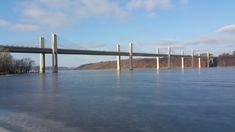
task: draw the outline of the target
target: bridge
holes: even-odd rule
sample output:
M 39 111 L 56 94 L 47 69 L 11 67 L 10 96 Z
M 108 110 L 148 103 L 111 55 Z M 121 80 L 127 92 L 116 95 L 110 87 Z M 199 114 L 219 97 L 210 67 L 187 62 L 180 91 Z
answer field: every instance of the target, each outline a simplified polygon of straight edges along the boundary
M 56 34 L 52 34 L 52 48 L 45 48 L 45 41 L 43 37 L 40 37 L 39 44 L 40 47 L 32 47 L 14 46 L 10 46 L 0 45 L 0 52 L 22 53 L 36 53 L 40 54 L 40 73 L 45 73 L 45 54 L 52 54 L 52 72 L 57 73 L 58 71 L 58 54 L 62 54 L 81 55 L 90 55 L 111 56 L 117 56 L 117 70 L 121 70 L 121 56 L 128 56 L 129 58 L 129 69 L 133 71 L 133 58 L 134 56 L 139 57 L 156 57 L 156 61 L 157 63 L 156 67 L 159 71 L 160 67 L 160 57 L 167 57 L 168 59 L 168 68 L 170 68 L 171 61 L 170 57 L 180 57 L 181 59 L 181 67 L 184 68 L 184 58 L 192 58 L 192 67 L 194 67 L 194 58 L 198 59 L 198 68 L 201 68 L 201 58 L 206 56 L 207 60 L 207 67 L 209 67 L 210 59 L 210 55 L 208 51 L 206 55 L 195 55 L 193 49 L 191 55 L 185 55 L 183 51 L 180 55 L 176 54 L 171 54 L 171 48 L 168 48 L 168 53 L 166 54 L 160 54 L 159 47 L 156 51 L 156 53 L 141 53 L 133 52 L 133 44 L 129 42 L 129 51 L 127 52 L 121 52 L 120 49 L 120 45 L 117 45 L 117 50 L 115 51 L 103 51 L 87 50 L 69 49 L 65 49 L 57 48 L 57 36 Z

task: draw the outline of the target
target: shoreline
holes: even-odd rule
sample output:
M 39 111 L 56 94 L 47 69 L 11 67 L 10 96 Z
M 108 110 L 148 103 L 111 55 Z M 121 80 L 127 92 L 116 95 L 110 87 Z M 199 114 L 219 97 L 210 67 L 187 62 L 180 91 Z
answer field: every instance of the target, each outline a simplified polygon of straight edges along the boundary
M 27 72 L 25 73 L 0 73 L 0 76 L 11 75 L 16 75 L 27 74 L 36 73 L 40 73 L 38 72 Z
M 74 69 L 74 71 L 79 71 L 94 70 L 116 70 L 116 68 L 99 68 L 95 69 L 94 67 L 94 69 L 90 68 L 85 69 L 81 68 L 82 69 Z M 215 67 L 209 67 L 212 68 L 231 68 L 235 67 L 235 66 L 219 66 Z M 157 69 L 155 68 L 151 68 L 153 67 L 147 68 L 140 68 L 138 67 L 133 69 L 138 69 L 136 70 L 141 69 Z M 190 67 L 185 67 L 184 69 L 198 69 L 198 67 L 192 67 L 194 68 Z M 170 69 L 183 69 L 181 67 L 171 67 Z M 160 70 L 162 69 L 163 70 L 169 69 L 170 68 L 165 67 L 161 67 Z M 122 68 L 122 70 L 130 70 L 127 68 Z M 205 69 L 208 67 L 202 67 L 199 69 Z

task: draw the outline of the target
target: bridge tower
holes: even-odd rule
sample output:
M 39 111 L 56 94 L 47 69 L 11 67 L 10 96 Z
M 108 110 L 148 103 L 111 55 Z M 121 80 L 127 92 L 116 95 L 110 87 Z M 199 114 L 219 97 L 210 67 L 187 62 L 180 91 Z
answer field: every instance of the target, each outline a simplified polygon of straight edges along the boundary
M 210 66 L 210 54 L 207 50 L 207 68 L 211 67 Z
M 198 59 L 198 67 L 200 70 L 201 66 L 201 56 L 199 52 Z
M 168 47 L 168 69 L 172 68 L 171 67 L 171 49 L 172 48 Z
M 119 54 L 117 57 L 117 70 L 120 71 L 121 69 L 121 60 L 120 49 L 120 45 L 118 43 L 117 47 L 117 51 Z
M 192 50 L 192 62 L 191 63 L 193 69 L 194 67 L 194 50 Z
M 133 70 L 133 45 L 130 41 L 129 46 L 129 70 Z
M 159 59 L 160 49 L 158 47 L 156 50 L 158 56 L 157 57 L 157 70 L 161 69 L 160 68 L 160 57 Z
M 45 73 L 45 53 L 41 53 L 40 56 L 40 73 Z M 39 42 L 40 45 L 39 45 L 42 51 L 44 50 L 45 46 L 45 41 L 43 37 L 40 37 Z
M 57 35 L 56 34 L 52 34 L 52 71 L 53 73 L 57 73 L 58 71 L 58 59 L 57 54 L 58 56 L 57 43 Z
M 184 65 L 184 51 L 182 51 L 181 54 L 182 55 L 181 60 L 181 66 L 183 70 L 185 66 Z

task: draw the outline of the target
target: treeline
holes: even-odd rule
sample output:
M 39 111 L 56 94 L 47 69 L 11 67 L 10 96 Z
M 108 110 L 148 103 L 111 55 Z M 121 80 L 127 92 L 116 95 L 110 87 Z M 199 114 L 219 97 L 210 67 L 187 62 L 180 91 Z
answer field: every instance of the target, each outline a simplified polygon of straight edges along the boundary
M 234 54 L 231 54 L 225 53 L 218 56 L 218 66 L 222 67 L 235 66 L 235 52 L 232 53 Z
M 29 58 L 18 59 L 14 59 L 12 55 L 6 52 L 0 52 L 0 74 L 10 74 L 23 73 L 27 73 L 31 71 L 33 67 L 34 63 L 34 61 Z
M 209 67 L 230 67 L 235 66 L 235 52 L 234 50 L 233 54 L 225 53 L 222 54 L 217 57 L 214 57 L 210 59 Z M 115 69 L 116 67 L 116 61 L 104 61 L 106 62 L 101 62 L 86 64 L 80 66 L 74 69 L 77 70 L 81 70 L 100 69 Z M 140 59 L 134 59 L 133 62 L 133 67 L 136 68 L 156 68 L 156 58 L 142 58 Z M 178 68 L 182 67 L 181 66 L 181 57 L 171 57 L 171 67 Z M 166 58 L 160 58 L 160 67 L 163 68 L 167 67 L 168 65 L 168 59 Z M 185 58 L 184 61 L 184 66 L 187 67 L 191 67 L 192 65 L 192 58 Z M 128 69 L 129 65 L 129 60 L 122 60 L 121 63 L 121 67 L 124 69 Z M 201 57 L 201 67 L 207 67 L 207 58 L 205 57 Z M 194 67 L 198 67 L 198 59 L 195 58 L 194 61 Z

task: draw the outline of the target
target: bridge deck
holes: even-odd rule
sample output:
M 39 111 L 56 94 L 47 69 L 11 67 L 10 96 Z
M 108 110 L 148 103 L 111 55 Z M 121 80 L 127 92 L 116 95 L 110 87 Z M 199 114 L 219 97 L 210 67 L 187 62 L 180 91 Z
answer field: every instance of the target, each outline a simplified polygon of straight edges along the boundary
M 106 51 L 101 51 L 89 50 L 85 50 L 67 49 L 58 49 L 58 54 L 63 54 L 80 55 L 93 55 L 110 56 L 129 56 L 129 54 L 128 52 L 124 52 Z M 0 52 L 4 52 L 21 53 L 41 53 L 50 54 L 52 53 L 52 49 L 48 48 L 43 48 L 45 49 L 34 47 L 26 47 L 8 46 L 0 45 Z M 146 57 L 166 57 L 169 55 L 167 54 L 163 54 L 145 53 L 135 53 L 134 51 L 133 56 Z M 193 57 L 190 55 L 181 55 L 171 54 L 171 57 Z M 196 57 L 200 57 L 197 55 L 193 56 Z

